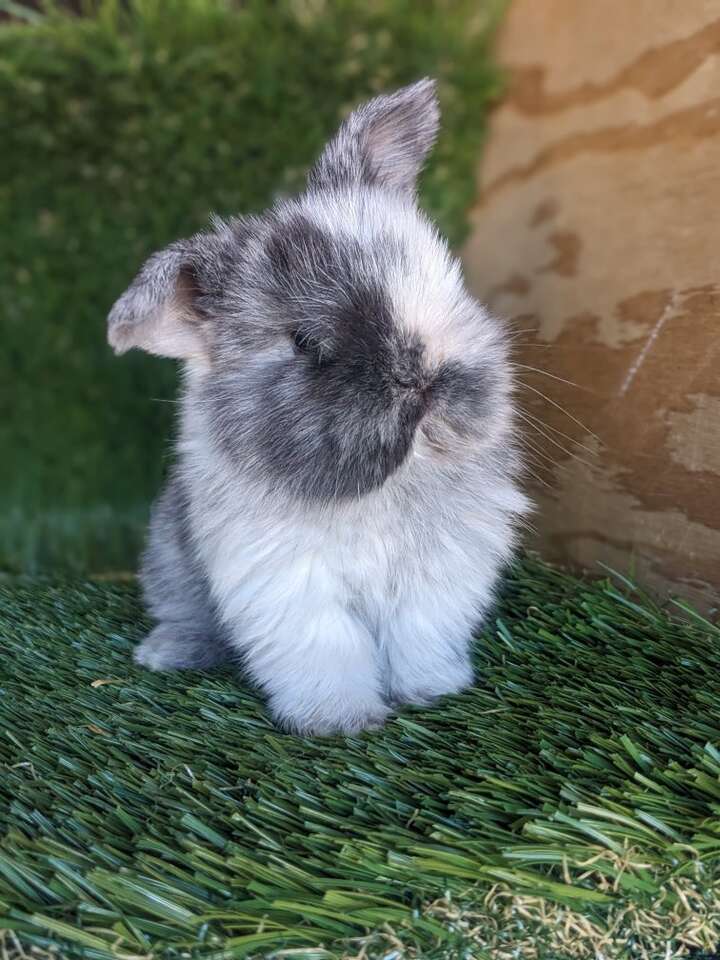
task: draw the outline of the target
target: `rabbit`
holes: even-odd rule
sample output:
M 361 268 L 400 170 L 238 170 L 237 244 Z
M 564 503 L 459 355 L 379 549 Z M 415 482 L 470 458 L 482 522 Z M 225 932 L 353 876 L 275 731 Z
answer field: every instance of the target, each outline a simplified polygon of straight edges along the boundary
M 108 315 L 108 340 L 118 354 L 133 348 L 184 361 L 175 463 L 152 513 L 140 577 L 146 605 L 157 624 L 135 650 L 135 661 L 152 670 L 208 668 L 233 660 L 264 694 L 273 718 L 282 728 L 303 735 L 352 734 L 379 727 L 400 704 L 426 704 L 472 685 L 471 639 L 493 600 L 502 569 L 511 559 L 529 503 L 519 486 L 520 462 L 513 413 L 513 387 L 507 330 L 466 292 L 459 263 L 417 203 L 416 181 L 439 128 L 439 111 L 434 81 L 426 79 L 366 102 L 348 116 L 310 171 L 304 193 L 279 201 L 263 215 L 213 220 L 207 231 L 176 242 L 150 257 Z

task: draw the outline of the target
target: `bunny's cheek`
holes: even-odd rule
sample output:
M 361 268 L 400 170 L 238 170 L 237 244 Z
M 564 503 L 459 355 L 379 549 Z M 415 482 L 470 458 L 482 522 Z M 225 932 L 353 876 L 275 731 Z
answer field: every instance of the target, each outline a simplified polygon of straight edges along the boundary
M 450 450 L 447 440 L 449 438 L 442 436 L 442 431 L 431 425 L 425 423 L 418 431 L 413 445 L 412 456 L 421 459 L 430 459 L 445 458 L 450 454 Z
M 438 418 L 428 418 L 418 429 L 413 447 L 413 454 L 420 458 L 459 462 L 464 452 L 466 454 L 477 445 L 474 438 L 453 428 L 450 424 Z

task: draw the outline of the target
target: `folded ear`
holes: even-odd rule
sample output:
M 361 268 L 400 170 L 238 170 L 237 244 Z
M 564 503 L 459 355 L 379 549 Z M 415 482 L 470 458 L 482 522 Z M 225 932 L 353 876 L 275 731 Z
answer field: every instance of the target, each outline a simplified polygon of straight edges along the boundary
M 414 192 L 418 175 L 437 135 L 440 117 L 435 82 L 427 78 L 390 94 L 377 97 L 360 106 L 345 120 L 335 138 L 329 142 L 309 176 L 309 186 L 318 188 L 344 186 L 361 183 L 376 184 L 404 192 Z
M 206 355 L 207 347 L 204 325 L 195 303 L 197 294 L 193 264 L 194 244 L 192 240 L 182 240 L 153 255 L 147 260 L 130 286 L 113 306 L 108 317 L 108 341 L 118 355 L 134 347 L 162 356 L 189 359 Z

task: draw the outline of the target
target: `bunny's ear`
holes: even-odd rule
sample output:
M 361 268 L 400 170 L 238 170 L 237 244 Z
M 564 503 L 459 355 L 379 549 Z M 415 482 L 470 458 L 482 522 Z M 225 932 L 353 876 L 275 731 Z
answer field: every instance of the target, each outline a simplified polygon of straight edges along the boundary
M 130 286 L 113 306 L 108 317 L 108 341 L 118 355 L 134 347 L 162 356 L 185 359 L 199 358 L 206 355 L 206 333 L 203 320 L 196 307 L 197 293 L 193 265 L 194 241 L 183 240 L 172 244 L 148 259 Z
M 437 135 L 440 116 L 434 81 L 426 78 L 391 94 L 377 97 L 360 106 L 345 121 L 334 139 L 329 142 L 309 176 L 310 188 L 328 188 L 358 184 L 375 184 L 399 191 L 414 193 L 417 178 Z

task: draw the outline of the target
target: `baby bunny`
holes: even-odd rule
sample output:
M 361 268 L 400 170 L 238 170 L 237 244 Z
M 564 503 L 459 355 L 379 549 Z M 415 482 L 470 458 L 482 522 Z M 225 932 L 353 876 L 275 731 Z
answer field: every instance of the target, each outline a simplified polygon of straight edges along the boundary
M 440 124 L 434 82 L 424 80 L 371 100 L 349 115 L 311 170 L 305 192 L 259 215 L 214 222 L 211 230 L 174 243 L 151 257 L 109 314 L 109 342 L 119 354 L 134 347 L 183 361 L 182 400 L 175 463 L 153 511 L 141 576 L 147 606 L 158 623 L 136 650 L 136 661 L 154 670 L 204 668 L 233 659 L 264 692 L 279 724 L 303 734 L 351 733 L 380 725 L 398 703 L 423 704 L 471 685 L 470 641 L 515 544 L 516 528 L 528 504 L 519 489 L 506 330 L 465 292 L 459 264 L 416 203 L 416 180 Z

